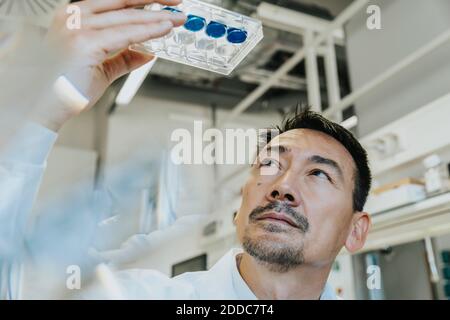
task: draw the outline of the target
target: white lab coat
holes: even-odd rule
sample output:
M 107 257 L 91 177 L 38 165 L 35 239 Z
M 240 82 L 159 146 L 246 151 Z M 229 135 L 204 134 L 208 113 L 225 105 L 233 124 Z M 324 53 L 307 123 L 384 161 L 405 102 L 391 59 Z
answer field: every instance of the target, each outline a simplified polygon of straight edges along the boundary
M 36 124 L 28 123 L 19 133 L 9 148 L 1 151 L 0 158 L 0 219 L 0 258 L 13 254 L 13 250 L 21 240 L 21 235 L 26 223 L 26 219 L 30 211 L 44 171 L 47 157 L 57 137 L 56 133 Z M 110 288 L 101 284 L 92 286 L 80 296 L 84 298 L 114 298 L 137 299 L 246 299 L 250 300 L 257 299 L 240 275 L 236 265 L 236 255 L 242 250 L 238 249 L 232 249 L 225 255 L 208 271 L 185 273 L 174 278 L 170 278 L 160 272 L 154 270 L 134 269 L 115 272 L 112 281 L 116 290 L 115 295 L 111 296 Z M 332 288 L 326 285 L 321 296 L 323 300 L 336 298 Z
M 0 259 L 8 260 L 17 254 L 17 248 L 22 245 L 22 235 L 36 195 L 38 190 L 43 173 L 45 169 L 47 157 L 57 137 L 56 133 L 43 127 L 33 123 L 28 123 L 22 127 L 10 142 L 0 150 Z
M 256 297 L 242 278 L 238 270 L 236 262 L 236 255 L 242 252 L 242 249 L 230 249 L 209 271 L 188 272 L 172 278 L 168 277 L 162 273 L 154 270 L 138 269 L 123 270 L 114 274 L 115 279 L 108 279 L 115 284 L 107 283 L 97 284 L 80 296 L 81 298 L 94 299 L 123 299 L 194 299 L 217 300 L 256 300 Z M 326 284 L 320 298 L 322 300 L 336 300 L 337 298 L 330 286 Z M 112 295 L 111 287 L 117 288 Z

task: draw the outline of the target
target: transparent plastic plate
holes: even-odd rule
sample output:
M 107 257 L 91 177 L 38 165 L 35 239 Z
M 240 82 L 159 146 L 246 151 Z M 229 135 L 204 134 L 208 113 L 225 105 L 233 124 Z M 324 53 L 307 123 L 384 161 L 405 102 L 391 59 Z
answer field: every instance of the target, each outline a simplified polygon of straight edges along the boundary
M 181 4 L 175 7 L 169 7 L 158 4 L 147 5 L 143 10 L 161 11 L 159 10 L 181 11 L 188 16 L 184 25 L 173 29 L 171 33 L 161 38 L 152 40 L 139 44 L 132 45 L 130 49 L 151 53 L 158 57 L 226 75 L 230 74 L 235 68 L 259 42 L 263 38 L 262 23 L 257 20 L 208 3 L 194 0 L 184 0 Z

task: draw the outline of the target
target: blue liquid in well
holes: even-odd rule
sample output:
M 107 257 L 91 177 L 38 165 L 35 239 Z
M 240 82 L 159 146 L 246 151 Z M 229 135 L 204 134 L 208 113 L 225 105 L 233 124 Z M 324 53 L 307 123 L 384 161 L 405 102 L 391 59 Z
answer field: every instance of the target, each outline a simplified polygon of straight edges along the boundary
M 231 43 L 235 44 L 239 44 L 245 42 L 247 38 L 247 33 L 245 30 L 236 28 L 229 28 L 227 32 L 227 40 Z
M 170 11 L 175 13 L 179 13 L 183 11 L 180 10 L 175 8 L 169 7 L 164 7 L 162 10 Z
M 206 23 L 206 20 L 203 18 L 198 16 L 192 15 L 188 15 L 187 18 L 186 23 L 185 21 L 184 27 L 188 30 L 193 32 L 197 32 L 201 30 L 205 27 Z
M 221 37 L 225 35 L 227 30 L 227 26 L 221 23 L 213 21 L 212 21 L 207 25 L 206 30 L 206 34 L 211 37 L 216 39 Z

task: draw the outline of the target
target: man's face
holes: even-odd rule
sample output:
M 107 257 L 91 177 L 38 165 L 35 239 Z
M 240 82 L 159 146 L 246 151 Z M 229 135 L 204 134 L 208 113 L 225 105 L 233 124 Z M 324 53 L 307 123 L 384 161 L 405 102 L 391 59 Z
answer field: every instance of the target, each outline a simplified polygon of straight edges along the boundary
M 331 263 L 346 241 L 353 220 L 353 199 L 355 164 L 349 152 L 335 139 L 321 132 L 307 129 L 294 129 L 286 132 L 274 138 L 265 148 L 266 152 L 260 154 L 252 167 L 251 174 L 242 191 L 243 195 L 242 203 L 236 219 L 238 237 L 244 248 L 249 254 L 279 271 L 284 271 L 301 264 L 324 266 Z M 273 174 L 267 175 L 262 174 L 261 168 L 270 168 Z

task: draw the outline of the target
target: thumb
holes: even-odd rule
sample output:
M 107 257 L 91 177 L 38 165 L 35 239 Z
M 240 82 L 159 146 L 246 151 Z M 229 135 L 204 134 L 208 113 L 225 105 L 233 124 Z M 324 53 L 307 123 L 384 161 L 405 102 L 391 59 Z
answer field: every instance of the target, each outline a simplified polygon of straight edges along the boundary
M 128 49 L 123 50 L 114 56 L 108 59 L 103 62 L 103 68 L 106 77 L 110 83 L 122 76 L 132 71 L 149 62 L 154 59 L 153 55 Z

